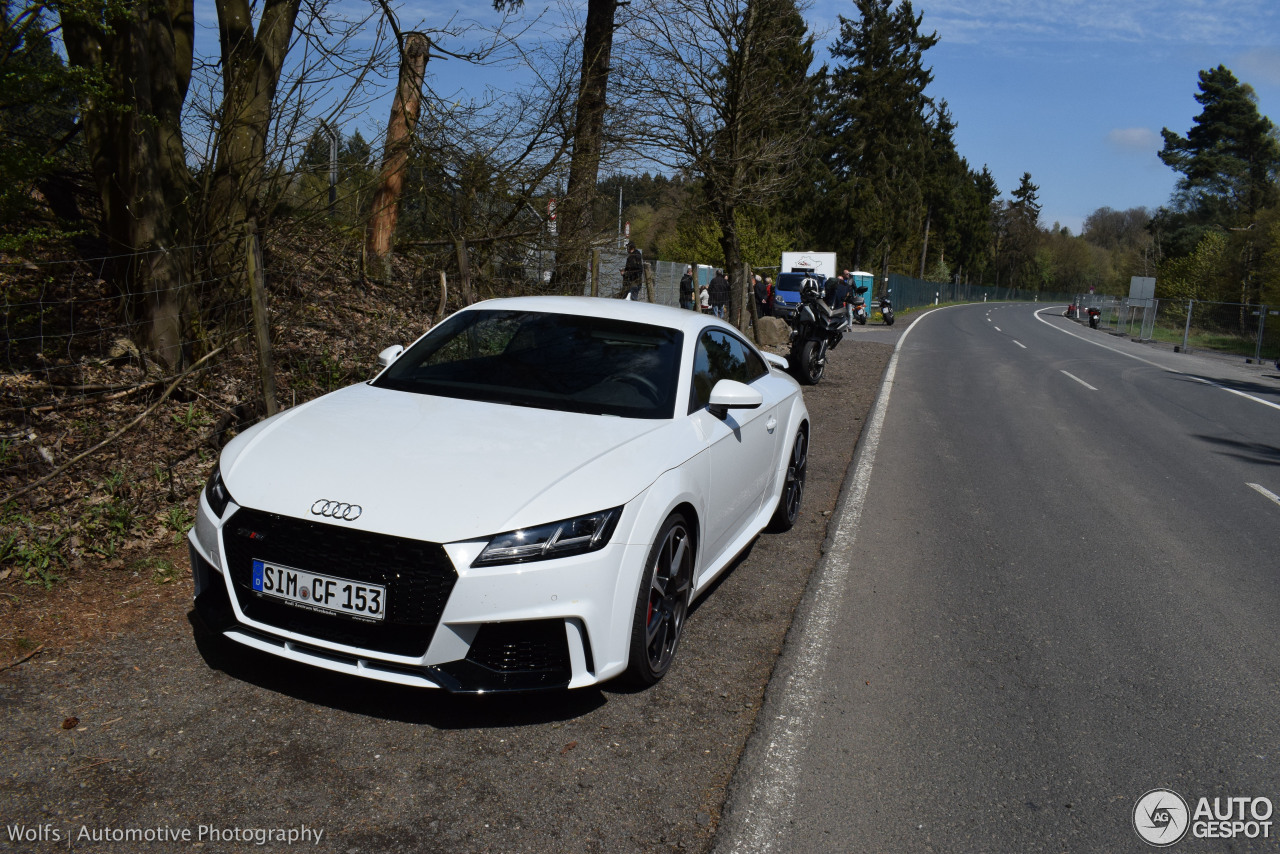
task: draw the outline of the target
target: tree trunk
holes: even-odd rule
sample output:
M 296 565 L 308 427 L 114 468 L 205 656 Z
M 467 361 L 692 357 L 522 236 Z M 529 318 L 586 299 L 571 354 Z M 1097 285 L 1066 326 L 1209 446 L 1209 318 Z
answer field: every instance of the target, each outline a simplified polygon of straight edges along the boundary
M 83 117 L 86 145 L 103 209 L 103 227 L 112 254 L 129 255 L 107 272 L 123 293 L 126 323 L 140 327 L 135 336 L 170 369 L 182 363 L 184 334 L 193 302 L 183 287 L 190 270 L 188 210 L 190 178 L 181 131 L 181 111 L 192 69 L 193 18 L 191 0 L 172 0 L 167 4 L 140 4 L 127 12 L 106 15 L 99 24 L 86 17 L 68 15 L 63 18 L 64 42 L 71 64 L 95 72 L 124 103 L 125 108 L 90 97 L 84 105 Z
M 253 11 L 258 4 L 249 0 L 216 0 L 220 34 L 223 79 L 222 103 L 206 229 L 209 242 L 223 245 L 214 248 L 213 261 L 215 274 L 226 277 L 236 294 L 248 295 L 241 262 L 243 250 L 229 239 L 241 233 L 248 218 L 255 217 L 260 224 L 266 219 L 258 209 L 258 192 L 264 181 L 267 139 L 275 94 L 292 35 L 301 0 L 264 0 L 256 36 L 253 27 Z
M 413 133 L 419 120 L 423 79 L 429 56 L 430 41 L 424 33 L 410 32 L 405 34 L 398 84 L 391 111 L 384 151 L 380 182 L 373 199 L 370 227 L 367 233 L 366 254 L 376 267 L 379 277 L 385 279 L 398 215 L 398 207 L 404 183 Z
M 923 241 L 920 266 L 920 279 L 924 281 L 926 272 L 926 266 L 929 238 L 931 218 L 931 208 L 927 208 L 923 237 Z
M 746 268 L 742 260 L 740 242 L 733 210 L 721 210 L 718 219 L 722 233 L 720 243 L 725 256 L 725 269 L 730 281 L 730 299 L 725 319 L 744 333 L 747 331 L 745 310 L 749 285 L 746 279 Z
M 603 141 L 607 83 L 609 77 L 615 14 L 619 0 L 588 0 L 583 46 L 582 70 L 576 109 L 573 146 L 566 195 L 558 202 L 556 280 L 562 292 L 581 293 L 588 276 L 591 241 L 591 212 L 595 196 Z
M 477 301 L 471 279 L 469 255 L 465 239 L 459 238 L 455 245 L 457 262 L 459 269 L 459 284 L 464 305 L 470 305 Z

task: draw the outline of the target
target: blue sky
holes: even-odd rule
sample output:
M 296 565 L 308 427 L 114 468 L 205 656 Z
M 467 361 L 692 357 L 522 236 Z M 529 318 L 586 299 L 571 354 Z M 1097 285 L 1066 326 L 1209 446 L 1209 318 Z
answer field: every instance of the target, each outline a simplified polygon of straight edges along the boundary
M 1006 198 L 1027 171 L 1038 186 L 1044 227 L 1057 222 L 1078 233 L 1085 217 L 1098 208 L 1156 207 L 1168 202 L 1178 175 L 1158 161 L 1162 126 L 1185 135 L 1202 108 L 1194 99 L 1200 70 L 1223 64 L 1257 91 L 1260 113 L 1280 120 L 1280 0 L 920 0 L 912 8 L 923 15 L 922 32 L 937 32 L 940 42 L 924 55 L 935 76 L 928 94 L 948 101 L 957 124 L 956 147 L 975 169 L 987 164 Z M 807 16 L 814 30 L 828 30 L 828 43 L 838 35 L 837 16 L 856 14 L 851 0 L 818 0 Z

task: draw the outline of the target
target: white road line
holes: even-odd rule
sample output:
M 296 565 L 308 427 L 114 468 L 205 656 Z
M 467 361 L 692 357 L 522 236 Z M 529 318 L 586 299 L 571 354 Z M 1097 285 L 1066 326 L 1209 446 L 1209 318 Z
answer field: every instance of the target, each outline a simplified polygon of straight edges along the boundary
M 1018 346 L 1024 349 L 1027 349 L 1026 345 L 1023 344 L 1019 341 L 1015 339 L 1012 341 Z
M 1097 389 L 1083 380 L 1064 370 L 1060 372 L 1090 390 L 1097 391 Z
M 1200 377 L 1192 375 L 1187 375 L 1190 379 L 1222 390 L 1245 398 L 1280 411 L 1280 405 L 1219 384 L 1210 380 Z
M 1170 373 L 1188 377 L 1196 381 L 1245 398 L 1280 411 L 1280 405 L 1266 400 L 1222 385 L 1216 382 L 1175 369 L 1090 339 L 1050 323 L 1039 315 L 1048 308 L 1037 310 L 1034 314 L 1037 319 L 1051 328 L 1090 344 L 1097 346 L 1112 352 L 1135 360 Z
M 831 544 L 815 572 L 805 599 L 814 603 L 795 639 L 788 637 L 788 646 L 795 649 L 794 656 L 783 656 L 790 668 L 780 686 L 776 717 L 761 721 L 758 736 L 766 740 L 760 770 L 744 783 L 743 792 L 733 797 L 718 833 L 714 851 L 736 854 L 760 854 L 777 851 L 791 819 L 803 758 L 818 709 L 832 631 L 840 618 L 839 605 L 853 564 L 854 548 L 903 343 L 921 320 L 917 320 L 905 329 L 889 361 L 873 413 L 866 425 L 850 487 L 839 509 Z
M 999 332 L 1003 331 L 999 328 L 1001 327 L 993 327 L 995 331 Z
M 1255 483 L 1247 483 L 1246 485 L 1255 490 L 1270 500 L 1280 506 L 1280 496 L 1278 496 L 1262 486 Z

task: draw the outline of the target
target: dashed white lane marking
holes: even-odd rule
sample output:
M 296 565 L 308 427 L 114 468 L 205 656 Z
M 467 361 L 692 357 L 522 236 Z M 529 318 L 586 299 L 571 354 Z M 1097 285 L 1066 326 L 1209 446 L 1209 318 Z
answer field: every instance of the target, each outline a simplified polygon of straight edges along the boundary
M 1027 349 L 1026 345 L 1023 344 L 1019 341 L 1015 339 L 1012 341 L 1018 346 L 1023 349 Z
M 1001 327 L 993 327 L 995 331 L 999 332 L 1003 331 L 999 328 Z
M 1050 308 L 1037 310 L 1034 314 L 1035 318 L 1053 329 L 1109 351 L 1160 369 L 1170 373 L 1188 377 L 1193 380 L 1231 393 L 1280 411 L 1280 405 L 1228 387 L 1204 378 L 1193 375 L 1158 363 L 1090 339 L 1055 325 L 1039 315 Z
M 1090 390 L 1097 391 L 1097 389 L 1083 380 L 1064 370 L 1060 372 Z
M 1280 496 L 1278 496 L 1259 484 L 1255 483 L 1247 483 L 1246 485 L 1263 495 L 1275 504 L 1280 505 Z

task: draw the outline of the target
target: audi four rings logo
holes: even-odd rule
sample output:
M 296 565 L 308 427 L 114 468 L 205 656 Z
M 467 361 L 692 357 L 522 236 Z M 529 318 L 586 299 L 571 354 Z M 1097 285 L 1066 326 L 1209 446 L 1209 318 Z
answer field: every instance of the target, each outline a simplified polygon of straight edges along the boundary
M 311 513 L 319 516 L 347 521 L 353 521 L 359 518 L 362 513 L 362 507 L 358 505 L 324 499 L 319 499 L 311 507 Z

